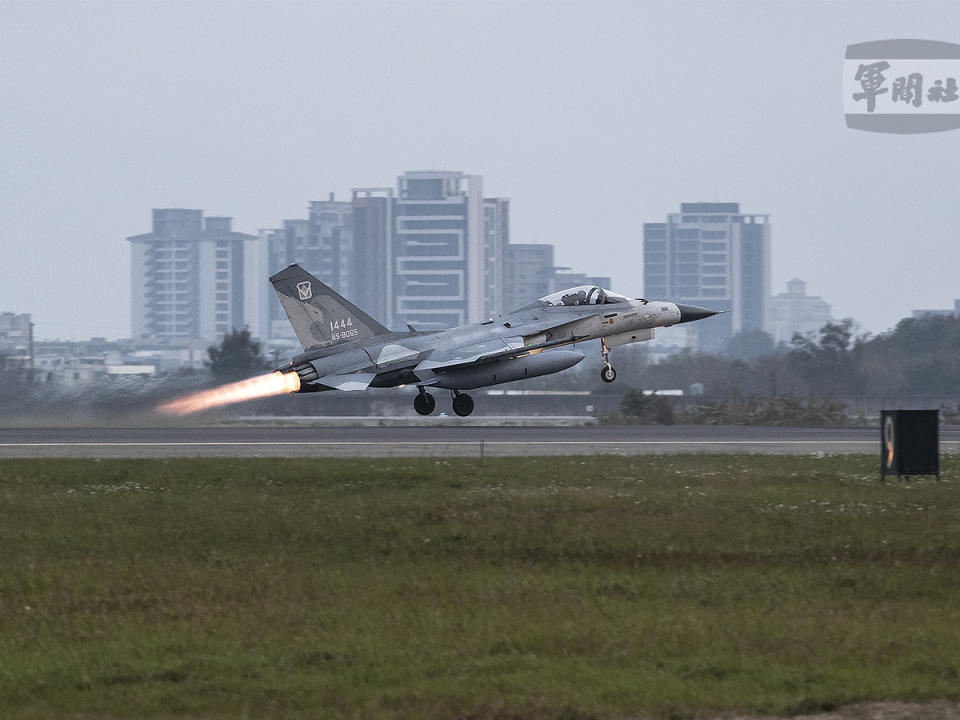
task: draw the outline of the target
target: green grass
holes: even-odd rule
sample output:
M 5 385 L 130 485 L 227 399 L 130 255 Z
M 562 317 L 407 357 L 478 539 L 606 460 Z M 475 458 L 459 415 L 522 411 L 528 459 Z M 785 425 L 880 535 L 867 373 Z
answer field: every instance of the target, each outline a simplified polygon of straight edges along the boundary
M 341 460 L 0 461 L 0 717 L 239 717 L 612 718 L 643 714 L 666 718 L 733 710 L 791 714 L 863 700 L 960 698 L 960 460 L 945 458 L 943 481 L 879 482 L 873 457 L 673 456 L 486 460 Z

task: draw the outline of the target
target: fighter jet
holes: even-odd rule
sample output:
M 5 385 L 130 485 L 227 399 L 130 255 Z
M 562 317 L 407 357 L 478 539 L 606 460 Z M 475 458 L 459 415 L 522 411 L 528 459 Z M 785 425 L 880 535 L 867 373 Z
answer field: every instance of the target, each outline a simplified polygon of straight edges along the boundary
M 504 315 L 442 331 L 419 331 L 410 325 L 405 332 L 393 332 L 294 263 L 270 278 L 304 351 L 276 371 L 296 374 L 300 380 L 289 384 L 300 392 L 335 390 L 348 391 L 415 385 L 419 391 L 413 403 L 417 414 L 430 415 L 437 407 L 431 388 L 450 390 L 454 414 L 467 417 L 474 409 L 474 399 L 463 391 L 550 374 L 570 368 L 585 358 L 583 353 L 558 348 L 600 338 L 603 363 L 600 379 L 609 384 L 617 377 L 608 355 L 613 347 L 654 339 L 655 328 L 709 318 L 719 311 L 658 300 L 634 299 L 594 286 L 581 286 L 551 294 Z

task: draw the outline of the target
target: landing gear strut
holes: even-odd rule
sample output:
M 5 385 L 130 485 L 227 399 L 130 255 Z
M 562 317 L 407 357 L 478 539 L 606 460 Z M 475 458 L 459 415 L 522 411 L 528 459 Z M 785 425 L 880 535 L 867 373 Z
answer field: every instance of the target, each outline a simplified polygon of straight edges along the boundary
M 424 389 L 424 387 L 420 386 L 418 395 L 414 398 L 414 408 L 418 414 L 426 416 L 432 413 L 436 406 L 436 399 Z
M 616 377 L 616 372 L 609 361 L 609 349 L 607 346 L 605 338 L 601 338 L 601 342 L 602 354 L 604 365 L 600 372 L 601 380 L 606 383 L 612 383 Z
M 470 395 L 457 391 L 453 391 L 452 407 L 456 415 L 463 417 L 470 415 L 474 409 L 474 400 Z

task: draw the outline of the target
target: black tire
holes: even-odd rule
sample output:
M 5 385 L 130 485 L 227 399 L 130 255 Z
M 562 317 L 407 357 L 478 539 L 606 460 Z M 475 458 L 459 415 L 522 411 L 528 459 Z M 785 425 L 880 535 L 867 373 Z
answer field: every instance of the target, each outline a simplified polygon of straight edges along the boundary
M 417 413 L 425 416 L 430 414 L 435 410 L 436 404 L 435 398 L 430 393 L 423 393 L 417 395 L 414 400 L 414 407 Z
M 470 395 L 461 393 L 454 397 L 452 403 L 455 414 L 462 417 L 466 417 L 472 413 L 474 409 L 474 400 Z
M 606 383 L 612 383 L 616 378 L 616 370 L 611 366 L 606 366 L 600 371 L 601 380 Z

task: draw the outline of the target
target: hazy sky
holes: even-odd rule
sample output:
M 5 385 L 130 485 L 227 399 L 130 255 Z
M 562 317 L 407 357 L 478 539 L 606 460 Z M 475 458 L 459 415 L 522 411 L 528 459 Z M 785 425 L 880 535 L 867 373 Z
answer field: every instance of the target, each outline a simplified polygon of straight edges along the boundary
M 796 275 L 832 304 L 837 317 L 853 316 L 872 332 L 885 330 L 915 307 L 949 307 L 960 294 L 957 170 L 960 132 L 899 136 L 852 131 L 843 125 L 842 74 L 845 45 L 875 39 L 914 37 L 960 42 L 960 3 L 802 2 L 115 2 L 0 2 L 0 311 L 32 312 L 40 339 L 130 335 L 129 235 L 148 231 L 153 207 L 186 207 L 235 218 L 234 228 L 248 233 L 305 215 L 307 203 L 334 191 L 345 199 L 353 186 L 390 185 L 407 169 L 449 169 L 484 175 L 485 194 L 511 198 L 512 241 L 555 243 L 558 263 L 592 274 L 610 275 L 621 292 L 642 293 L 642 222 L 662 221 L 684 201 L 738 201 L 743 211 L 772 214 L 774 292 Z

